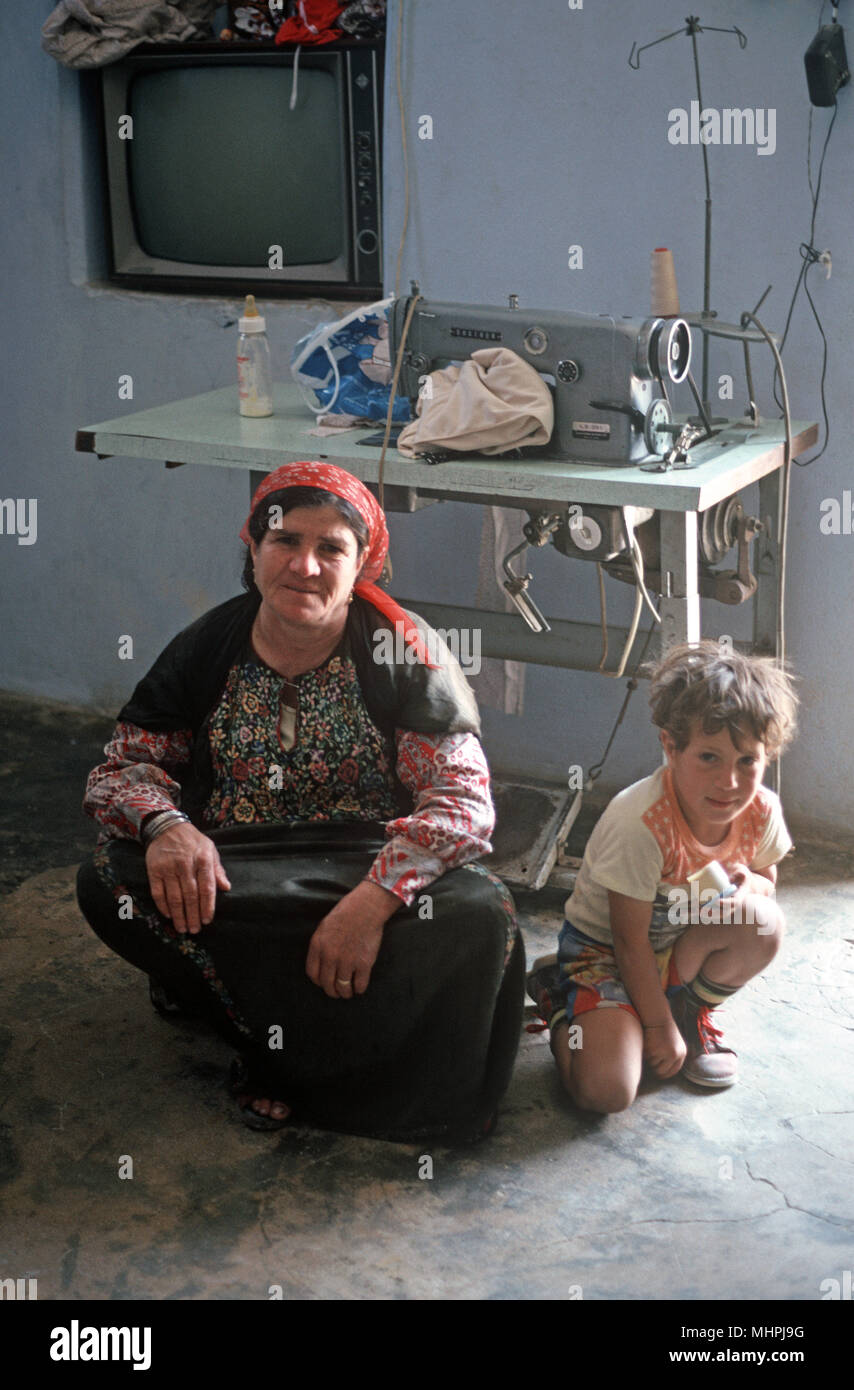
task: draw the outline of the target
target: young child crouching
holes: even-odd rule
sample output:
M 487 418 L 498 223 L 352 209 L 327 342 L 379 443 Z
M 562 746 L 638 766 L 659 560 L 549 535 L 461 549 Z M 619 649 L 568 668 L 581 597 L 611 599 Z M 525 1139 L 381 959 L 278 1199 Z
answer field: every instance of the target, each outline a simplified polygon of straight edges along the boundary
M 778 797 L 761 783 L 768 761 L 777 757 L 793 736 L 797 701 L 790 678 L 770 660 L 721 652 L 715 642 L 673 648 L 652 674 L 650 702 L 667 765 L 615 796 L 590 837 L 559 938 L 558 955 L 538 960 L 528 978 L 528 990 L 550 1027 L 552 1048 L 563 1085 L 580 1108 L 606 1113 L 623 1110 L 635 1100 L 644 1062 L 662 1079 L 681 1074 L 701 1087 L 726 1087 L 737 1081 L 737 1058 L 712 1022 L 712 1011 L 770 963 L 780 944 L 785 921 L 774 899 L 777 864 L 792 847 Z M 713 903 L 687 879 L 716 859 L 738 891 Z

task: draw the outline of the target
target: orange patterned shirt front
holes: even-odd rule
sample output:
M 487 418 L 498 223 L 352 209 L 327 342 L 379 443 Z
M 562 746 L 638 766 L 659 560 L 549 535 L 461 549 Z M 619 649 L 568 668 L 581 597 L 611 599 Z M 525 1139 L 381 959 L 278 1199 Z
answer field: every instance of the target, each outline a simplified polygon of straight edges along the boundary
M 698 842 L 683 817 L 667 767 L 660 767 L 655 773 L 625 789 L 613 799 L 597 823 L 589 840 L 573 893 L 566 903 L 566 919 L 595 941 L 609 944 L 613 941 L 610 922 L 609 891 L 653 905 L 649 936 L 657 948 L 683 931 L 668 914 L 675 888 L 689 893 L 688 877 L 715 859 L 729 872 L 738 861 L 757 871 L 777 863 L 793 847 L 777 795 L 764 786 L 733 823 L 725 839 L 713 847 Z

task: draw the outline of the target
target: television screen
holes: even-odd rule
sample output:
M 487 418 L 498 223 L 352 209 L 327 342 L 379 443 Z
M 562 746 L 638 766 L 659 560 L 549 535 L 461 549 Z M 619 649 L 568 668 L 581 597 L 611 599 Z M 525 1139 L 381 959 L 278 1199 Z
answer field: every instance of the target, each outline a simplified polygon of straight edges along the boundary
M 271 246 L 282 247 L 282 266 L 325 263 L 347 255 L 346 179 L 340 85 L 331 71 L 319 67 L 299 69 L 296 106 L 289 109 L 294 77 L 290 69 L 246 64 L 143 71 L 133 77 L 129 94 L 134 138 L 127 142 L 130 193 L 138 242 L 148 256 L 198 266 L 267 266 Z

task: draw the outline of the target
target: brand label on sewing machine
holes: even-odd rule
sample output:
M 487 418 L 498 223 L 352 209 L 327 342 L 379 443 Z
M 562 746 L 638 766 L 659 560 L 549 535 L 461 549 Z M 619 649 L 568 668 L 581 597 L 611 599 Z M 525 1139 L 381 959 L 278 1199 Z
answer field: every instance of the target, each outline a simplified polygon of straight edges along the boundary
M 504 339 L 501 331 L 493 330 L 478 329 L 469 327 L 463 327 L 450 325 L 450 335 L 456 337 L 474 339 L 485 341 L 491 341 L 500 342 Z
M 599 440 L 610 439 L 611 426 L 605 423 L 572 421 L 572 433 L 574 438 L 583 439 Z

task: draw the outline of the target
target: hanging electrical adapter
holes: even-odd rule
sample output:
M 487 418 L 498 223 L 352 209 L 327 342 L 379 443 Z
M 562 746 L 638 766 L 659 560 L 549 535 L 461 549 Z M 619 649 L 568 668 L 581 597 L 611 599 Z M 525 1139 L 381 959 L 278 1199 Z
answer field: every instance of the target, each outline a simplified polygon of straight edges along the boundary
M 807 50 L 804 58 L 810 101 L 814 106 L 835 106 L 837 91 L 849 82 L 850 76 L 842 26 L 837 23 L 838 7 L 834 5 L 832 11 L 832 23 L 821 27 Z

